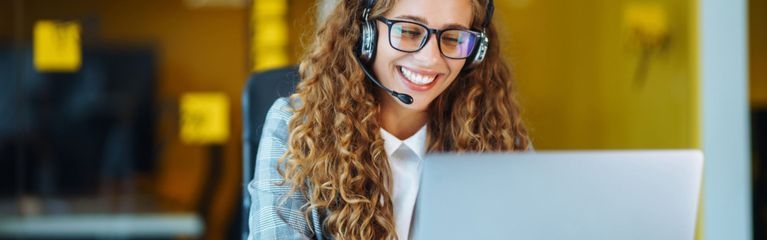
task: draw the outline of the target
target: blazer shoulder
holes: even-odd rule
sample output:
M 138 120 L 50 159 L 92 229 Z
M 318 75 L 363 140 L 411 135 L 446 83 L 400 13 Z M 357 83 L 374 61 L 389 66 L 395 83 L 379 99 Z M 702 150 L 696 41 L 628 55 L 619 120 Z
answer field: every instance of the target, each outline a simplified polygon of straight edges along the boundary
M 293 114 L 294 106 L 290 103 L 289 98 L 283 97 L 275 100 L 275 101 L 267 112 L 266 119 L 267 121 L 280 120 L 287 121 Z

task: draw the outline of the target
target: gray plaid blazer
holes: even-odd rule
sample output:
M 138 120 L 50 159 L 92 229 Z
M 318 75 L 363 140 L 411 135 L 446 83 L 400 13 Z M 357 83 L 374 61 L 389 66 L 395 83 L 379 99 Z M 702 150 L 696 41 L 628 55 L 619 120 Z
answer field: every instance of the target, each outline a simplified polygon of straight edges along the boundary
M 320 239 L 331 239 L 327 236 L 323 236 L 321 225 L 322 219 L 318 210 L 313 209 L 309 222 L 304 218 L 303 209 L 309 206 L 307 198 L 300 193 L 296 193 L 285 199 L 285 197 L 291 186 L 278 184 L 283 180 L 277 171 L 277 160 L 287 151 L 288 129 L 288 122 L 293 114 L 292 109 L 287 98 L 281 98 L 276 100 L 267 113 L 258 149 L 254 177 L 248 185 L 248 190 L 252 200 L 250 208 L 249 221 L 249 240 L 256 239 Z

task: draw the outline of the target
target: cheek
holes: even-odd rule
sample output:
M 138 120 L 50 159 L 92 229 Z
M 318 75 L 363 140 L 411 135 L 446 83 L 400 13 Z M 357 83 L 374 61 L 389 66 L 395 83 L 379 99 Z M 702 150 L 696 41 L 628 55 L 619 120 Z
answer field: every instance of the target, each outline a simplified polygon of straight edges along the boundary
M 384 55 L 386 54 L 386 50 L 390 49 L 388 39 L 388 32 L 386 32 L 387 27 L 385 26 L 381 26 L 379 25 L 377 30 L 378 34 L 376 38 L 376 58 L 380 55 Z
M 386 32 L 381 31 L 379 25 L 379 34 L 377 38 L 376 49 L 374 57 L 374 60 L 372 64 L 374 68 L 378 71 L 385 69 L 387 64 L 395 57 L 397 53 L 393 51 L 389 45 L 388 38 L 387 40 Z
M 386 67 L 389 57 L 390 59 L 390 54 L 386 51 L 386 47 L 385 43 L 379 40 L 376 49 L 374 56 L 373 62 L 368 63 L 368 67 L 372 69 L 379 79 L 380 78 L 383 77 L 379 74 L 383 74 L 387 67 Z M 382 78 L 378 80 L 383 80 Z
M 453 59 L 448 59 L 447 62 L 451 70 L 451 73 L 456 73 L 456 75 L 461 71 L 467 61 L 466 59 L 457 60 Z
M 448 60 L 448 65 L 450 69 L 450 75 L 448 80 L 450 80 L 448 82 L 452 83 L 457 78 L 461 71 L 464 66 L 465 61 L 467 60 Z

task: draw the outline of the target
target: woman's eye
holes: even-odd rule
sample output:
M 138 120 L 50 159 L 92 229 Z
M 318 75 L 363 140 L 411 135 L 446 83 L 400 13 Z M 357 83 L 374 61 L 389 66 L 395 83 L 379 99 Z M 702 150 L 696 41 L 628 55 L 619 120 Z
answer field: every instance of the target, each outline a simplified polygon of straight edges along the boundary
M 459 44 L 461 43 L 459 39 L 457 38 L 453 38 L 447 37 L 449 38 L 444 38 L 443 40 L 453 44 Z
M 414 38 L 418 38 L 422 35 L 422 31 L 417 29 L 403 29 L 402 32 L 403 35 L 407 37 Z
M 446 45 L 454 46 L 461 45 L 463 42 L 463 40 L 457 36 L 452 34 L 450 35 L 444 35 L 442 36 L 442 40 L 443 44 L 448 44 Z

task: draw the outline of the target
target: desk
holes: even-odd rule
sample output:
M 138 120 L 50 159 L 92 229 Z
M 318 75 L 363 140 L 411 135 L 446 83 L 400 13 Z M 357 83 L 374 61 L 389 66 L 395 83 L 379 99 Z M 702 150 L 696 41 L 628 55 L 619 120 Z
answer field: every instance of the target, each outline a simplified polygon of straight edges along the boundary
M 0 236 L 19 237 L 30 237 L 83 238 L 87 237 L 102 238 L 129 237 L 148 237 L 152 238 L 163 237 L 196 237 L 202 234 L 204 224 L 198 215 L 190 213 L 173 213 L 169 214 L 68 214 L 48 216 L 23 217 L 19 216 L 9 217 L 0 217 Z
M 99 196 L 88 198 L 84 197 L 64 199 L 60 198 L 35 199 L 31 198 L 21 199 L 8 199 L 0 200 L 0 238 L 8 237 L 53 238 L 59 239 L 64 238 L 78 239 L 87 238 L 153 238 L 200 237 L 204 231 L 204 220 L 195 212 L 175 208 L 150 197 L 131 194 L 109 197 Z M 31 204 L 33 210 L 26 210 L 18 211 L 23 207 L 28 209 Z M 24 215 L 19 212 L 33 212 Z

